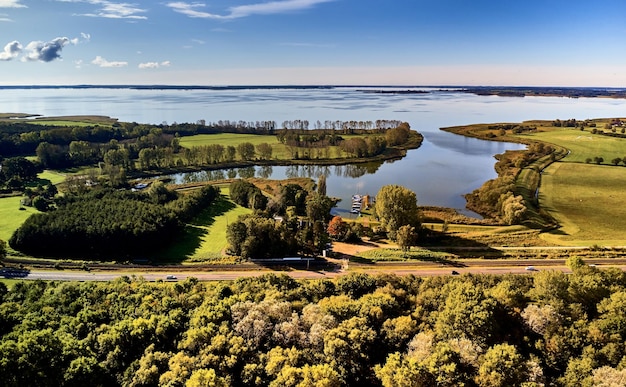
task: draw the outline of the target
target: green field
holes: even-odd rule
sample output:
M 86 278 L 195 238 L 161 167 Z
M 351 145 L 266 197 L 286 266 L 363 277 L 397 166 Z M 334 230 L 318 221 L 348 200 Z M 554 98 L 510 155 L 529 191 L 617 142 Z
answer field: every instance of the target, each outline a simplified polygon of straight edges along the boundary
M 549 131 L 543 131 L 531 134 L 520 136 L 558 145 L 565 147 L 572 152 L 563 160 L 567 162 L 577 162 L 584 163 L 587 158 L 602 157 L 605 164 L 609 164 L 613 158 L 618 158 L 623 159 L 626 155 L 626 139 L 612 137 L 593 134 L 588 130 L 583 131 L 571 128 L 563 129 L 553 129 Z
M 201 213 L 191 222 L 185 227 L 185 231 L 181 237 L 177 240 L 173 246 L 162 253 L 160 257 L 168 261 L 181 262 L 201 262 L 230 263 L 224 260 L 223 251 L 227 247 L 226 234 L 226 230 L 229 223 L 235 221 L 240 215 L 251 214 L 251 210 L 237 205 L 230 201 L 228 197 L 229 192 L 227 188 L 221 188 L 222 195 L 215 203 Z
M 539 198 L 542 207 L 549 211 L 559 222 L 562 226 L 558 231 L 545 236 L 548 240 L 558 244 L 585 245 L 626 245 L 626 183 L 626 168 L 604 165 L 557 162 L 548 168 L 543 175 Z
M 246 142 L 250 143 L 256 146 L 262 143 L 267 143 L 272 146 L 272 158 L 279 160 L 292 160 L 292 152 L 287 146 L 278 141 L 277 136 L 267 135 L 244 134 L 228 133 L 221 133 L 217 134 L 204 134 L 180 137 L 180 145 L 184 147 L 189 148 L 214 144 L 219 144 L 225 147 L 230 146 L 236 147 L 240 144 Z M 328 156 L 331 158 L 346 157 L 337 146 L 329 146 Z M 301 156 L 305 155 L 304 151 L 312 152 L 309 155 L 310 158 L 317 158 L 316 156 L 318 151 L 324 154 L 322 148 L 314 148 L 310 149 L 302 148 L 298 148 Z
M 187 148 L 191 148 L 199 146 L 203 146 L 215 144 L 219 144 L 225 147 L 230 146 L 237 147 L 240 143 L 248 142 L 256 146 L 262 143 L 269 143 L 272 147 L 272 158 L 279 159 L 290 159 L 291 155 L 283 144 L 279 142 L 276 136 L 266 135 L 245 134 L 225 133 L 221 133 L 217 134 L 201 134 L 199 135 L 180 137 L 180 145 Z
M 58 172 L 49 170 L 46 170 L 41 173 L 37 175 L 40 180 L 46 180 L 55 185 L 61 183 L 65 181 L 66 175 Z
M 0 223 L 0 240 L 8 241 L 15 230 L 32 214 L 37 212 L 39 212 L 32 207 L 23 207 L 24 209 L 20 211 L 20 202 L 22 198 L 21 196 L 0 198 L 0 219 L 3 219 Z
M 208 210 L 206 216 L 212 221 L 206 222 L 197 222 L 203 218 L 196 219 L 197 223 L 195 226 L 204 229 L 205 233 L 201 238 L 201 244 L 188 259 L 191 261 L 202 261 L 213 260 L 221 258 L 224 250 L 228 244 L 226 238 L 226 230 L 229 223 L 237 220 L 240 215 L 251 214 L 251 210 L 234 204 L 229 200 L 223 197 Z

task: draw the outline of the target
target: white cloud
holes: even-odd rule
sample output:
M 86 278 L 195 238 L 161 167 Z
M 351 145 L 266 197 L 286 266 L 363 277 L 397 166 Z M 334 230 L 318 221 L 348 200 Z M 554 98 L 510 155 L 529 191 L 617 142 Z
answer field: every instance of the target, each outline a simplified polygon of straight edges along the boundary
M 153 69 L 163 67 L 169 67 L 171 63 L 170 61 L 165 61 L 161 62 L 152 62 L 140 63 L 138 66 L 139 69 Z
M 63 47 L 69 44 L 77 44 L 77 39 L 70 39 L 66 37 L 59 37 L 47 42 L 35 41 L 30 42 L 25 48 L 26 54 L 22 59 L 26 61 L 35 61 L 50 62 L 56 59 L 60 59 Z
M 18 41 L 14 41 L 5 45 L 4 49 L 0 53 L 0 60 L 5 61 L 7 61 L 13 59 L 19 55 L 22 50 L 22 46 Z
M 193 18 L 222 19 L 222 20 L 240 18 L 255 15 L 261 15 L 276 14 L 297 11 L 310 8 L 318 4 L 329 2 L 335 0 L 284 0 L 280 1 L 273 1 L 265 3 L 259 3 L 246 5 L 234 6 L 228 8 L 228 14 L 223 15 L 205 12 L 200 9 L 206 7 L 204 3 L 172 2 L 165 4 L 176 12 L 186 15 Z
M 122 61 L 108 61 L 104 58 L 100 56 L 97 56 L 91 63 L 100 67 L 107 68 L 115 68 L 124 67 L 128 65 L 128 62 Z
M 9 18 L 10 17 L 6 14 L 0 14 L 0 22 L 12 22 L 13 20 Z
M 27 8 L 27 6 L 20 4 L 20 0 L 0 0 L 0 8 Z

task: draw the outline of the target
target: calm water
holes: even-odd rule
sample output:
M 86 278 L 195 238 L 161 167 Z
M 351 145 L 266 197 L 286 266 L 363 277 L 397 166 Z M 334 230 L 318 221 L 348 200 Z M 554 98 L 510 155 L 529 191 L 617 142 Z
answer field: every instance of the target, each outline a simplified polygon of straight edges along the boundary
M 490 142 L 467 138 L 440 131 L 441 127 L 475 123 L 516 122 L 533 119 L 580 119 L 604 117 L 624 117 L 626 112 L 626 100 L 543 97 L 510 98 L 471 95 L 452 91 L 444 92 L 426 89 L 433 92 L 426 94 L 382 94 L 361 92 L 362 88 L 226 90 L 134 90 L 122 89 L 0 89 L 0 111 L 39 114 L 47 116 L 68 115 L 107 115 L 123 121 L 158 124 L 163 123 L 229 120 L 273 120 L 280 124 L 283 120 L 306 119 L 312 128 L 315 121 L 397 119 L 409 122 L 412 128 L 422 133 L 426 139 L 419 149 L 410 151 L 404 159 L 379 165 L 330 167 L 279 167 L 213 172 L 204 172 L 178 178 L 182 180 L 207 179 L 231 175 L 244 176 L 252 175 L 279 178 L 291 176 L 303 176 L 316 178 L 322 173 L 327 174 L 328 194 L 346 199 L 339 206 L 339 212 L 349 209 L 349 197 L 354 193 L 375 194 L 383 184 L 400 184 L 415 191 L 420 205 L 437 205 L 463 209 L 465 205 L 462 195 L 473 190 L 489 179 L 495 177 L 493 156 L 508 149 L 520 149 L 519 145 Z

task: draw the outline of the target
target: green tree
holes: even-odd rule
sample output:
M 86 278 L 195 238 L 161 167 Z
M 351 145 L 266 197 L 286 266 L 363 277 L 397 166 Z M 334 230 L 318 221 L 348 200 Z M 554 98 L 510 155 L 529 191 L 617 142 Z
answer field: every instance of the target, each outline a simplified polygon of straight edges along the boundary
M 244 142 L 237 145 L 237 152 L 242 160 L 246 161 L 248 160 L 252 160 L 254 157 L 255 153 L 255 149 L 253 144 L 248 142 Z
M 375 212 L 380 221 L 382 226 L 393 240 L 395 240 L 397 232 L 401 227 L 407 225 L 418 228 L 420 224 L 416 195 L 413 191 L 398 185 L 386 185 L 381 188 L 376 197 Z
M 214 369 L 200 369 L 193 372 L 190 377 L 185 383 L 185 387 L 226 387 L 231 385 L 227 379 L 220 377 L 218 377 Z
M 510 386 L 516 386 L 522 384 L 525 380 L 525 363 L 522 357 L 514 346 L 507 344 L 498 344 L 488 349 L 480 366 L 476 380 L 479 385 L 487 387 Z
M 424 387 L 436 385 L 434 378 L 416 359 L 401 354 L 397 352 L 389 355 L 384 365 L 375 367 L 375 372 L 384 387 Z
M 335 202 L 328 197 L 315 192 L 309 194 L 306 203 L 306 210 L 307 216 L 311 222 L 321 221 L 325 223 L 329 220 L 330 216 L 330 211 L 335 204 Z
M 260 158 L 263 159 L 267 160 L 271 159 L 272 155 L 273 149 L 271 145 L 267 143 L 261 143 L 256 146 L 256 149 L 258 153 Z
M 7 250 L 7 242 L 1 239 L 0 240 L 0 259 L 1 259 L 5 258 Z
M 409 251 L 411 247 L 415 243 L 416 237 L 415 227 L 408 225 L 404 225 L 399 228 L 396 234 L 396 238 L 398 245 L 405 253 Z
M 37 166 L 29 160 L 23 157 L 15 157 L 11 158 L 8 158 L 2 161 L 0 165 L 0 184 L 4 181 L 8 181 L 12 178 L 18 178 L 24 182 L 29 182 L 35 180 L 37 177 Z

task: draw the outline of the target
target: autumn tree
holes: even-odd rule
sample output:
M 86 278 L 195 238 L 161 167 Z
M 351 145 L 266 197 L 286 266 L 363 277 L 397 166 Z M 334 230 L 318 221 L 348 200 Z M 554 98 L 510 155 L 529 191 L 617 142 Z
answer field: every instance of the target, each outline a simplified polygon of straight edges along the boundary
M 336 240 L 340 240 L 344 237 L 347 232 L 348 228 L 347 224 L 344 222 L 340 216 L 334 216 L 328 224 L 327 231 L 330 237 Z

